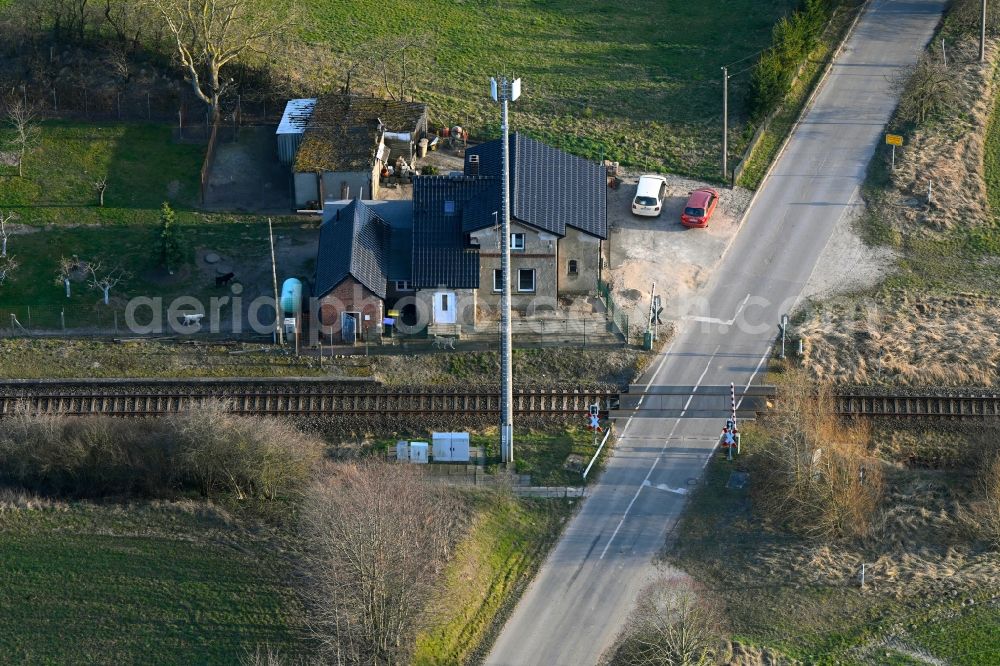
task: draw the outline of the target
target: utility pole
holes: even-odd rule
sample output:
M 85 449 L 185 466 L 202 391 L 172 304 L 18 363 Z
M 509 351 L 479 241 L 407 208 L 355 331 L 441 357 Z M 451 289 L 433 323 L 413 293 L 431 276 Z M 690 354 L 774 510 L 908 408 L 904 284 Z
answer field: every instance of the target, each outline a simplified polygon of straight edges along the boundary
M 982 0 L 981 17 L 980 46 L 980 50 L 979 63 L 985 63 L 986 26 L 987 6 L 987 0 Z
M 723 80 L 723 133 L 722 156 L 722 172 L 724 179 L 729 179 L 728 170 L 728 81 L 729 77 L 728 72 L 728 67 L 722 66 Z
M 491 98 L 502 105 L 502 200 L 501 204 L 503 213 L 501 221 L 501 270 L 503 283 L 501 295 L 501 412 L 500 416 L 501 460 L 505 463 L 513 463 L 513 401 L 512 378 L 511 301 L 510 254 L 510 164 L 508 102 L 516 101 L 520 95 L 521 79 L 509 80 L 505 77 L 491 78 Z
M 274 338 L 278 344 L 284 344 L 281 317 L 281 313 L 276 273 L 276 262 L 274 246 L 273 231 L 271 217 L 268 218 L 270 248 L 272 264 L 272 274 L 274 295 L 275 317 L 275 327 Z

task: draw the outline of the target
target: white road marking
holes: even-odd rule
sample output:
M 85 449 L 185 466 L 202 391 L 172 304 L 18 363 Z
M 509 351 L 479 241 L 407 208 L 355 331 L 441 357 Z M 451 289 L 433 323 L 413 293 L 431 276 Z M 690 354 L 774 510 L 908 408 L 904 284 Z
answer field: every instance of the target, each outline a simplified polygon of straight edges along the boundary
M 663 354 L 663 357 L 660 361 L 656 369 L 652 374 L 645 388 L 646 392 L 661 370 L 665 362 L 669 356 L 679 336 L 679 330 L 676 331 L 674 331 L 674 338 L 666 350 Z
M 739 317 L 742 311 L 746 305 L 751 295 L 748 293 L 736 310 L 734 317 L 728 320 L 724 320 L 717 318 L 690 315 L 683 318 L 683 320 L 704 323 L 716 324 L 726 326 L 732 326 Z
M 626 510 L 600 555 L 599 559 L 603 559 L 605 555 L 624 522 L 644 486 L 648 481 L 653 471 L 660 459 L 659 455 L 654 461 L 645 478 L 636 491 Z
M 660 456 L 656 457 L 643 481 L 639 486 L 619 522 L 602 551 L 599 559 L 603 559 L 629 514 L 643 487 L 647 486 L 654 469 L 660 460 Z M 694 392 L 698 389 L 721 346 L 719 344 L 713 352 L 705 369 L 692 390 L 692 394 L 687 401 L 689 405 Z M 661 455 L 665 451 L 677 428 L 687 408 L 686 405 L 681 417 L 677 418 L 661 449 Z M 624 434 L 632 420 L 634 415 L 629 417 L 620 439 L 624 440 Z M 652 377 L 649 384 L 647 382 L 647 391 L 652 381 Z M 654 375 L 659 372 L 659 367 Z M 672 343 L 667 353 L 673 345 Z
M 715 356 L 721 347 L 721 344 L 716 347 L 711 356 L 708 363 L 694 386 L 693 386 L 692 391 L 681 412 L 680 417 L 684 416 L 696 392 L 704 378 L 710 368 Z
M 683 487 L 677 488 L 672 488 L 665 484 L 658 484 L 656 487 L 657 489 L 668 492 L 681 495 L 685 495 L 688 493 L 688 489 Z
M 736 408 L 739 409 L 743 401 L 746 392 L 749 388 L 753 380 L 770 353 L 770 347 L 764 353 L 755 368 L 744 388 L 743 393 L 736 405 Z

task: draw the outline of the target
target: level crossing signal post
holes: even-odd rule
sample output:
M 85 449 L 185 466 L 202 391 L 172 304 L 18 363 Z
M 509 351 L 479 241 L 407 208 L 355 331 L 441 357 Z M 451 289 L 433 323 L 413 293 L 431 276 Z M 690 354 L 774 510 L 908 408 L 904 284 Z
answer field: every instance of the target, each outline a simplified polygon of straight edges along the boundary
M 722 431 L 721 438 L 722 445 L 727 451 L 727 459 L 732 460 L 734 448 L 738 455 L 740 452 L 740 435 L 737 424 L 736 411 L 735 384 L 731 382 L 730 389 L 731 405 L 731 414 Z
M 593 443 L 596 448 L 597 445 L 597 434 L 602 431 L 600 424 L 600 404 L 594 404 L 589 407 L 588 418 L 589 425 L 588 426 L 593 432 Z

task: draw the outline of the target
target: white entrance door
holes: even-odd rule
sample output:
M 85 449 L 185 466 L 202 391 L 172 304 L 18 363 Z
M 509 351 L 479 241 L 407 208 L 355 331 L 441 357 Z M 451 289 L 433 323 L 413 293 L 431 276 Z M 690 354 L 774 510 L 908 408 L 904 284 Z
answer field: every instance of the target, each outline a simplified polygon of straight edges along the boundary
M 434 323 L 441 324 L 452 324 L 456 323 L 456 314 L 457 310 L 455 296 L 454 292 L 435 292 L 433 301 L 434 307 Z

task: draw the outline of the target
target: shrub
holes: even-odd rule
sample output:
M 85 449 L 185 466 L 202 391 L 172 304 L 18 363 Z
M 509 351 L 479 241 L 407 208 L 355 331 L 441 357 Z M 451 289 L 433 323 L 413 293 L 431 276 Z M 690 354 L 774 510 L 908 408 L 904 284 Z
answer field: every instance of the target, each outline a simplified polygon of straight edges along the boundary
M 74 417 L 20 413 L 4 419 L 0 437 L 0 482 L 46 495 L 81 497 L 128 495 L 157 497 L 194 489 L 206 495 L 229 493 L 240 499 L 284 497 L 303 488 L 322 453 L 322 442 L 281 421 L 230 415 L 219 405 L 210 405 L 160 419 L 125 420 L 106 417 Z
M 805 536 L 826 539 L 866 535 L 871 530 L 873 516 L 882 496 L 883 482 L 880 461 L 870 453 L 870 432 L 865 422 L 842 422 L 835 412 L 829 388 L 812 386 L 803 374 L 793 373 L 779 391 L 776 410 L 764 420 L 765 443 L 752 454 L 749 462 L 754 478 L 752 496 L 756 509 L 767 518 Z
M 750 110 L 754 119 L 758 121 L 762 120 L 778 106 L 787 94 L 790 88 L 792 76 L 792 72 L 784 67 L 780 54 L 773 49 L 764 52 L 752 70 L 751 77 Z
M 806 0 L 801 9 L 778 21 L 772 31 L 772 47 L 763 52 L 752 70 L 748 104 L 753 119 L 758 122 L 775 110 L 789 92 L 796 73 L 815 47 L 826 22 L 830 17 L 832 9 L 829 0 Z
M 220 492 L 232 493 L 239 499 L 254 497 L 272 499 L 292 493 L 303 487 L 321 456 L 321 446 L 317 440 L 280 421 L 228 414 L 221 404 L 208 404 L 170 418 L 172 434 L 177 438 L 178 466 L 203 494 L 209 495 Z
M 921 124 L 932 118 L 941 116 L 955 109 L 958 98 L 958 90 L 953 73 L 926 52 L 911 69 L 903 75 L 904 85 L 898 108 L 897 117 L 904 122 Z
M 158 423 L 147 421 L 122 421 L 109 418 L 75 418 L 62 416 L 17 414 L 4 420 L 4 427 L 0 437 L 0 480 L 41 494 L 91 497 L 129 494 L 153 496 L 163 494 L 172 485 L 167 442 L 160 437 Z

